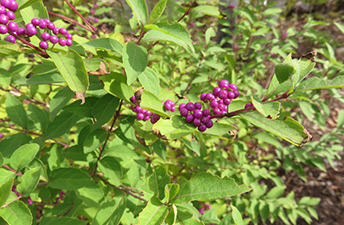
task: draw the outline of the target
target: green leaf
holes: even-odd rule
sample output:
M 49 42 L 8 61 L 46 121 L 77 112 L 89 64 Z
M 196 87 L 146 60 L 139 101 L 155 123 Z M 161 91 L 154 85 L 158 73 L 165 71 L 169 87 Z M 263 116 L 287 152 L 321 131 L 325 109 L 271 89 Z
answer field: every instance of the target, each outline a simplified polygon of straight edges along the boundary
M 127 206 L 127 202 L 126 195 L 122 195 L 122 196 L 115 197 L 112 202 L 106 201 L 104 202 L 96 214 L 93 220 L 92 225 L 96 225 L 111 224 L 115 225 L 119 224 L 120 221 Z
M 145 0 L 126 0 L 126 1 L 131 8 L 133 13 L 135 16 L 138 22 L 140 27 L 142 28 L 148 21 L 148 11 L 147 7 L 146 2 Z
M 149 21 L 149 23 L 153 23 L 160 18 L 160 17 L 163 13 L 165 9 L 167 2 L 167 0 L 160 0 L 154 7 L 150 14 Z
M 99 99 L 100 98 L 92 97 L 87 97 L 84 104 L 81 104 L 81 100 L 74 101 L 74 102 L 64 107 L 63 110 L 74 113 L 80 116 L 81 117 L 92 117 L 92 109 L 95 104 Z
M 140 214 L 139 217 L 139 221 L 138 225 L 157 224 L 163 224 L 163 223 L 167 216 L 169 211 L 167 206 L 164 204 L 157 198 L 153 196 L 150 200 L 147 205 L 144 209 Z
M 123 74 L 111 72 L 111 73 L 100 77 L 100 79 L 104 84 L 104 90 L 113 95 L 128 102 L 130 102 L 130 98 L 134 95 L 134 92 L 131 86 L 127 85 L 126 81 L 126 77 Z
M 197 225 L 204 225 L 204 223 L 199 221 L 198 217 L 202 216 L 201 215 L 197 210 L 196 208 L 191 205 L 187 204 L 178 204 L 177 207 L 177 221 L 181 222 L 180 223 L 180 224 Z
M 106 94 L 97 101 L 94 106 L 91 113 L 95 117 L 97 121 L 96 122 L 93 126 L 92 128 L 94 129 L 99 127 L 103 125 L 109 121 L 113 116 L 119 104 L 119 99 L 116 97 L 110 94 Z
M 153 128 L 155 131 L 155 129 L 159 130 L 161 134 L 166 136 L 167 139 L 174 139 L 178 138 L 183 137 L 193 132 L 196 128 L 193 124 L 187 123 L 185 121 L 182 116 L 172 116 L 169 120 L 165 120 L 161 119 L 155 124 L 154 124 Z
M 265 117 L 270 117 L 268 118 L 274 119 L 278 118 L 278 113 L 279 115 L 281 103 L 279 102 L 260 102 L 259 99 L 255 96 L 251 96 L 253 105 L 257 110 L 260 113 Z
M 221 18 L 223 17 L 220 12 L 218 8 L 219 7 L 217 7 L 210 5 L 201 5 L 197 6 L 191 9 L 191 12 L 201 13 L 207 15 L 214 17 Z
M 166 161 L 166 159 L 167 149 L 165 144 L 161 139 L 157 139 L 155 143 L 151 145 L 151 150 L 154 152 L 165 161 Z
M 5 109 L 10 120 L 16 124 L 24 128 L 25 130 L 27 127 L 27 115 L 25 110 L 22 104 L 13 96 L 9 93 L 8 92 L 5 102 Z
M 342 110 L 338 113 L 337 120 L 337 129 L 339 129 L 343 127 L 344 123 L 344 110 Z
M 53 72 L 52 72 L 40 75 L 34 75 L 29 78 L 20 78 L 14 81 L 14 84 L 19 85 L 27 86 L 43 84 L 60 83 L 64 83 L 66 82 L 60 73 L 61 72 L 55 71 Z
M 61 149 L 57 147 L 59 146 L 56 144 L 54 144 L 50 150 L 50 156 L 48 159 L 48 165 L 50 170 L 52 171 L 59 168 L 69 168 L 70 166 L 68 162 L 64 157 L 61 152 Z
M 259 208 L 259 212 L 263 222 L 264 224 L 266 220 L 269 216 L 269 205 L 264 201 L 260 201 Z
M 264 196 L 264 199 L 276 199 L 281 196 L 286 188 L 285 186 L 277 186 L 273 188 Z
M 182 141 L 188 148 L 199 156 L 200 156 L 200 144 L 197 142 L 188 140 L 185 136 L 184 138 L 181 138 Z
M 311 61 L 311 60 L 304 58 L 301 59 L 297 61 L 295 60 L 292 61 L 296 61 L 297 67 L 297 71 L 294 76 L 293 78 L 293 82 L 296 87 L 313 69 L 316 63 Z
M 2 168 L 0 168 L 0 186 L 4 185 L 7 182 L 12 178 L 13 178 L 17 175 L 13 172 Z
M 41 1 L 39 0 L 20 0 L 22 1 L 18 1 L 18 10 L 20 10 L 29 6 L 33 5 L 35 3 Z
M 109 178 L 109 182 L 115 185 L 120 185 L 121 183 L 121 179 L 123 175 L 122 169 L 120 165 L 116 159 L 114 157 L 106 156 L 100 160 L 98 166 L 99 166 L 99 170 L 107 177 Z
M 146 145 L 149 145 L 155 142 L 158 138 L 157 136 L 152 133 L 152 129 L 153 125 L 151 122 L 140 120 L 141 121 L 135 120 L 135 131 L 136 133 Z
M 280 8 L 267 8 L 267 9 L 263 11 L 262 15 L 266 16 L 271 15 L 276 15 L 282 12 L 282 9 Z
M 4 160 L 4 159 L 1 152 L 0 153 L 0 167 L 2 167 Z
M 241 214 L 238 209 L 234 206 L 232 206 L 232 211 L 233 209 L 232 216 L 232 217 L 236 225 L 242 225 L 244 224 Z
M 9 44 L 7 41 L 0 41 L 0 56 L 1 58 L 8 57 L 13 57 L 22 54 L 21 50 L 19 45 L 16 45 L 12 43 Z
M 84 225 L 88 224 L 88 221 L 82 221 L 78 219 L 74 218 L 63 217 L 53 216 L 45 217 L 47 216 L 43 217 L 42 218 L 39 224 L 42 225 L 62 225 L 60 224 L 67 225 Z
M 307 209 L 309 212 L 309 214 L 317 220 L 318 220 L 318 215 L 317 211 L 313 208 L 311 207 L 307 207 Z
M 155 166 L 152 173 L 148 179 L 148 183 L 150 190 L 152 190 L 157 198 L 161 200 L 164 199 L 165 195 L 165 186 L 170 183 L 171 183 L 171 179 L 168 175 L 166 169 L 160 166 Z
M 92 179 L 85 172 L 80 169 L 72 168 L 61 168 L 53 170 L 50 174 L 48 186 L 55 189 L 74 190 L 81 188 L 87 185 Z
M 313 77 L 302 82 L 296 88 L 294 92 L 298 92 L 302 91 L 318 89 L 324 89 L 337 88 L 344 87 L 344 76 L 337 76 L 337 77 L 331 80 L 322 80 L 316 77 Z
M 55 117 L 60 111 L 70 100 L 74 95 L 74 93 L 67 87 L 66 87 L 62 89 L 50 100 L 50 106 L 49 110 L 50 110 L 51 119 L 52 121 Z
M 220 198 L 223 198 L 239 194 L 246 192 L 250 190 L 245 184 L 238 186 L 233 179 L 227 177 L 221 178 L 213 175 L 209 173 L 199 173 L 189 181 L 183 180 L 179 183 L 180 187 L 180 191 L 179 191 L 177 196 L 170 202 L 175 203 L 186 203 L 195 200 L 202 201 Z
M 87 91 L 89 84 L 88 75 L 83 61 L 80 55 L 75 51 L 69 48 L 69 52 L 63 55 L 61 54 L 48 51 L 47 52 L 54 62 L 56 66 L 72 91 L 76 92 L 76 97 L 84 102 L 85 96 L 85 92 Z
M 297 71 L 295 67 L 296 67 L 296 63 L 292 61 L 290 62 L 278 64 L 275 65 L 275 69 L 276 77 L 280 84 L 291 78 L 296 72 Z
M 56 138 L 61 136 L 68 132 L 69 132 L 70 128 L 81 118 L 79 116 L 69 112 L 64 111 L 59 114 L 59 115 L 55 117 L 53 121 L 50 122 L 46 131 L 44 135 L 44 140 Z
M 8 87 L 11 83 L 11 73 L 8 71 L 2 68 L 0 68 L 0 83 L 2 87 L 7 89 Z M 0 47 L 1 49 L 1 44 Z
M 255 23 L 257 21 L 257 17 L 254 15 L 252 11 L 247 8 L 237 8 L 236 10 L 238 13 L 240 15 L 247 18 L 251 24 Z
M 101 201 L 104 197 L 104 194 L 102 190 L 98 185 L 93 182 L 89 182 L 87 185 L 81 188 L 76 190 L 76 192 L 78 196 L 83 202 L 89 206 L 99 208 L 100 206 Z
M 90 46 L 96 48 L 98 48 L 108 50 L 115 51 L 121 54 L 122 56 L 123 46 L 120 42 L 111 38 L 100 38 L 98 39 L 94 39 L 80 45 L 85 45 Z
M 163 108 L 163 105 L 159 98 L 152 93 L 148 91 L 143 89 L 142 95 L 141 96 L 141 100 L 140 107 L 145 109 L 153 113 L 156 113 L 164 117 L 168 117 L 170 116 L 166 113 L 165 112 Z
M 27 197 L 32 193 L 30 192 L 34 191 L 39 181 L 41 172 L 41 168 L 40 167 L 36 167 L 26 172 L 25 173 L 22 177 L 23 182 L 17 186 L 17 190 L 18 192 L 23 194 L 23 197 Z
M 28 207 L 21 201 L 15 201 L 13 202 L 7 206 L 1 209 L 0 210 L 0 217 L 2 217 L 8 224 L 13 225 L 31 225 L 33 220 L 32 215 Z
M 32 161 L 38 152 L 39 150 L 39 145 L 34 143 L 30 144 L 26 144 L 19 147 L 12 155 L 10 159 L 10 163 L 11 167 L 17 171 L 19 171 L 21 170 Z
M 144 47 L 137 45 L 136 44 L 132 42 L 127 42 L 123 49 L 123 62 L 125 70 L 127 77 L 127 85 L 131 85 L 146 68 L 148 63 L 148 55 L 147 51 Z
M 30 141 L 31 139 L 30 137 L 23 133 L 18 133 L 7 137 L 0 142 L 0 151 L 3 156 L 3 157 L 7 157 L 11 155 L 17 148 L 26 143 Z
M 13 179 L 8 180 L 6 183 L 5 183 L 2 185 L 0 185 L 0 210 L 1 208 L 4 204 L 5 204 L 7 200 L 10 195 L 13 184 Z
M 139 81 L 145 89 L 146 90 L 152 92 L 154 95 L 159 96 L 160 92 L 160 86 L 159 79 L 155 71 L 152 69 L 148 67 L 146 67 L 146 68 L 138 77 Z
M 106 130 L 102 129 L 97 129 L 95 130 L 87 136 L 83 143 L 83 152 L 86 154 L 93 151 L 103 144 L 109 133 Z
M 25 23 L 26 24 L 30 23 L 32 18 L 49 18 L 48 13 L 46 8 L 41 1 L 32 0 L 33 4 L 31 2 L 27 2 L 26 4 L 21 5 L 20 15 L 21 15 Z M 21 2 L 19 3 L 21 4 Z
M 276 135 L 297 146 L 301 144 L 303 140 L 307 137 L 307 134 L 303 132 L 304 129 L 301 124 L 289 117 L 287 117 L 283 120 L 271 120 L 265 117 L 259 113 L 252 111 L 254 112 L 249 112 L 239 115 L 243 118 L 256 126 L 261 128 Z
M 35 104 L 29 103 L 27 112 L 30 119 L 31 119 L 35 122 L 38 122 L 40 125 L 41 131 L 44 132 L 45 132 L 49 123 L 49 114 L 45 109 L 41 109 L 36 106 Z
M 195 51 L 189 34 L 185 28 L 177 22 L 170 24 L 166 21 L 155 24 L 150 24 L 145 26 L 145 30 L 152 30 L 148 32 L 147 32 L 143 38 L 141 39 L 141 43 L 149 42 L 154 41 L 165 41 L 172 42 L 194 52 Z
M 337 22 L 334 22 L 334 23 L 343 34 L 344 34 L 344 25 L 341 24 Z
M 167 184 L 165 187 L 165 193 L 166 201 L 167 203 L 177 195 L 180 189 L 180 188 L 179 184 Z

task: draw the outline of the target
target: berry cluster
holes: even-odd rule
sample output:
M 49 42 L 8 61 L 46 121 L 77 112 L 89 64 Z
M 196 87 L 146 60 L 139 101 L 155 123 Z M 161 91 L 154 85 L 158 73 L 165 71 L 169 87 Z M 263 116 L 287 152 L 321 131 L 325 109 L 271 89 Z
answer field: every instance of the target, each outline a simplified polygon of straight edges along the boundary
M 218 82 L 218 86 L 213 89 L 212 93 L 201 93 L 200 100 L 204 102 L 209 104 L 210 108 L 202 110 L 202 103 L 198 102 L 194 103 L 190 102 L 186 104 L 182 103 L 179 107 L 180 115 L 185 117 L 186 122 L 190 123 L 192 122 L 194 126 L 196 126 L 200 132 L 204 132 L 208 128 L 210 128 L 214 125 L 211 119 L 211 115 L 221 115 L 227 112 L 227 107 L 231 102 L 231 100 L 236 98 L 240 95 L 237 89 L 237 86 L 233 84 L 229 84 L 228 80 L 222 80 Z
M 39 44 L 39 48 L 46 49 L 49 47 L 48 40 L 53 44 L 57 43 L 61 46 L 70 46 L 74 43 L 72 42 L 73 36 L 64 28 L 58 28 L 47 18 L 43 19 L 33 18 L 30 23 L 26 24 L 26 28 L 20 28 L 16 22 L 10 21 L 15 19 L 14 11 L 18 10 L 18 3 L 14 0 L 0 0 L 0 34 L 5 34 L 11 32 L 19 36 L 30 37 L 37 34 L 37 27 L 43 30 L 40 36 L 42 40 Z M 5 40 L 9 42 L 15 43 L 16 39 L 13 35 L 8 35 Z M 62 37 L 58 38 L 59 33 Z
M 136 103 L 135 96 L 132 96 L 130 100 L 135 105 L 131 108 L 133 112 L 137 113 L 137 119 L 139 120 L 143 120 L 147 121 L 150 120 L 153 124 L 157 122 L 160 118 L 160 115 L 151 112 L 145 109 L 140 108 Z M 174 112 L 175 110 L 175 104 L 173 101 L 169 100 L 165 101 L 167 102 L 163 102 L 165 110 Z

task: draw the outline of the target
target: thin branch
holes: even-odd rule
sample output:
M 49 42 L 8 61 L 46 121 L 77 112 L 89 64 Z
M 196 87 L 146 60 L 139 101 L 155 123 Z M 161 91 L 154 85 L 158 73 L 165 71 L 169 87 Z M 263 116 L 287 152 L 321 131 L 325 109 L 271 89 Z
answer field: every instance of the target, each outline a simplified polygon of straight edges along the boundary
M 10 170 L 20 176 L 23 176 L 21 172 L 19 171 L 17 171 L 4 164 L 2 164 L 2 166 Z
M 11 203 L 16 201 L 20 199 L 21 197 L 22 199 L 22 195 L 21 195 L 17 197 L 11 201 L 7 203 L 0 207 L 0 209 L 4 208 L 11 204 Z

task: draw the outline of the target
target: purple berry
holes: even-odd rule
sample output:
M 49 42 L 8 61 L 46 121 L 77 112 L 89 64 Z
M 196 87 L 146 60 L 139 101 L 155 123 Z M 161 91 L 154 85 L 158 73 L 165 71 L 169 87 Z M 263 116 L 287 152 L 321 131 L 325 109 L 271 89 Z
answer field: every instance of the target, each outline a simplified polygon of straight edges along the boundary
M 215 115 L 219 115 L 222 114 L 221 110 L 219 108 L 215 108 L 213 111 L 213 112 Z
M 225 108 L 225 105 L 223 104 L 219 104 L 218 107 L 222 112 Z
M 10 20 L 14 20 L 16 18 L 14 12 L 10 11 L 7 11 L 6 14 Z
M 94 4 L 93 8 L 97 8 L 99 5 L 98 4 Z
M 208 109 L 204 109 L 203 112 L 203 116 L 209 116 L 210 114 L 210 110 Z
M 172 106 L 171 108 L 171 112 L 175 112 L 176 108 L 175 110 L 175 106 Z
M 146 121 L 148 121 L 150 118 L 150 116 L 144 116 L 143 120 L 144 119 Z
M 95 10 L 91 9 L 90 12 L 92 14 L 96 13 L 95 12 Z
M 139 112 L 143 113 L 144 115 L 148 110 L 141 108 Z
M 10 4 L 11 6 L 11 1 L 9 0 L 1 0 L 0 2 L 2 6 L 6 7 L 5 8 L 9 9 Z
M 188 110 L 186 108 L 182 108 L 180 111 L 180 115 L 186 117 L 188 114 Z
M 203 101 L 206 99 L 207 93 L 202 93 L 200 97 L 200 100 Z
M 179 111 L 183 108 L 185 108 L 186 104 L 187 103 L 181 103 L 178 108 L 179 110 Z
M 252 107 L 254 105 L 252 103 L 248 103 L 245 105 L 245 109 Z
M 133 107 L 132 110 L 134 113 L 137 113 L 136 107 Z
M 66 39 L 73 39 L 73 35 L 71 33 L 67 33 L 66 35 Z M 172 101 L 171 100 L 171 102 L 172 102 Z
M 236 91 L 233 91 L 235 96 L 233 97 L 236 98 L 240 95 L 239 91 L 235 90 Z
M 10 35 L 6 37 L 5 40 L 9 42 L 14 43 L 16 42 L 16 38 L 14 36 Z
M 73 40 L 69 39 L 68 40 L 67 38 L 66 43 L 67 46 L 71 46 L 73 44 Z
M 138 113 L 141 112 L 142 109 L 138 106 L 136 106 L 136 110 Z
M 226 80 L 222 80 L 218 82 L 218 86 L 222 89 L 228 89 L 229 85 L 229 82 Z
M 48 18 L 45 18 L 43 19 L 47 24 L 51 22 Z
M 41 41 L 39 44 L 40 48 L 44 49 L 44 50 L 48 48 L 49 46 L 47 42 L 45 41 Z
M 203 117 L 201 119 L 202 124 L 205 124 L 209 122 L 210 118 L 210 115 L 209 117 L 207 116 Z
M 202 108 L 202 104 L 200 102 L 196 102 L 195 104 L 194 102 L 195 108 L 196 109 L 201 109 Z
M 145 116 L 144 115 L 143 113 L 138 113 L 137 116 L 138 121 L 139 120 L 143 120 Z
M 227 96 L 229 99 L 234 99 L 235 95 L 233 91 L 228 91 Z
M 218 107 L 218 102 L 213 100 L 213 101 L 210 102 L 210 107 L 213 108 L 213 109 Z
M 207 100 L 211 100 L 215 99 L 215 96 L 211 93 L 207 93 L 206 98 Z
M 20 35 L 25 35 L 26 31 L 25 28 L 18 28 L 17 30 L 17 34 Z
M 47 27 L 47 23 L 42 19 L 41 18 L 38 26 L 42 29 L 45 29 Z
M 193 121 L 193 125 L 197 127 L 201 125 L 201 120 L 197 118 L 196 117 Z
M 190 102 L 186 104 L 185 108 L 189 111 L 193 111 L 195 109 L 195 105 L 191 102 Z
M 207 128 L 211 128 L 213 126 L 213 122 L 214 121 L 210 120 L 205 124 Z
M 3 14 L 1 15 L 0 16 L 0 24 L 6 25 L 9 21 L 9 17 Z
M 65 46 L 66 44 L 66 40 L 62 38 L 60 39 L 59 40 L 59 45 L 61 46 Z
M 228 106 L 231 102 L 231 99 L 229 98 L 227 98 L 224 100 L 224 104 Z
M 237 86 L 233 84 L 229 84 L 229 88 L 233 90 L 234 91 L 238 90 L 237 89 Z
M 27 34 L 28 36 L 32 36 L 36 34 L 37 33 L 37 29 L 36 28 L 32 26 L 33 27 L 28 27 L 27 30 Z
M 212 94 L 213 92 L 213 95 L 217 97 L 219 93 L 221 90 L 221 88 L 220 87 L 216 87 L 214 88 Z
M 56 27 L 54 29 L 53 27 L 53 32 L 56 36 L 58 34 L 60 29 Z
M 6 8 L 2 5 L 0 5 L 0 14 L 6 14 Z
M 193 114 L 195 118 L 201 118 L 203 116 L 203 112 L 199 109 L 194 110 L 194 113 Z
M 225 90 L 221 90 L 218 95 L 219 98 L 222 99 L 226 99 L 227 97 L 227 91 Z
M 146 115 L 144 116 L 151 116 L 152 113 L 151 112 L 147 110 L 144 114 Z
M 17 4 L 16 0 L 12 0 L 7 8 L 11 10 L 12 11 L 16 11 L 18 8 L 18 2 Z
M 55 28 L 55 24 L 51 22 L 47 23 L 47 25 L 48 29 L 53 30 Z
M 153 119 L 156 121 L 158 121 L 160 119 L 160 115 L 153 113 L 152 118 Z
M 45 41 L 49 40 L 50 38 L 50 34 L 46 32 L 43 32 L 41 35 L 42 40 Z
M 31 22 L 34 26 L 38 26 L 40 21 L 38 18 L 33 18 L 31 21 Z
M 56 44 L 59 40 L 60 39 L 56 36 L 54 35 L 51 35 L 50 40 L 51 43 Z
M 188 114 L 190 115 L 187 115 L 185 119 L 187 123 L 188 122 L 189 123 L 193 121 L 194 120 L 194 116 L 192 114 Z
M 27 29 L 31 28 L 35 28 L 35 27 L 32 23 L 28 23 L 27 25 L 26 23 L 26 27 Z
M 13 32 L 17 31 L 18 27 L 18 24 L 15 22 L 11 22 L 13 21 L 10 22 L 7 24 L 8 30 Z
M 206 129 L 207 128 L 206 125 L 203 124 L 199 126 L 198 129 L 200 132 L 204 132 Z
M 170 103 L 169 105 L 166 101 L 164 105 L 164 106 L 167 111 L 170 111 L 172 107 Z
M 64 28 L 60 28 L 59 33 L 63 35 L 65 35 L 69 32 Z
M 6 34 L 8 32 L 8 28 L 4 25 L 1 24 L 0 27 L 0 34 Z
M 175 104 L 174 102 L 170 100 L 166 100 L 166 102 L 172 106 L 176 105 Z
M 97 24 L 99 21 L 99 19 L 98 18 L 94 18 L 94 20 Z
M 132 96 L 130 99 L 131 102 L 135 104 L 135 96 Z

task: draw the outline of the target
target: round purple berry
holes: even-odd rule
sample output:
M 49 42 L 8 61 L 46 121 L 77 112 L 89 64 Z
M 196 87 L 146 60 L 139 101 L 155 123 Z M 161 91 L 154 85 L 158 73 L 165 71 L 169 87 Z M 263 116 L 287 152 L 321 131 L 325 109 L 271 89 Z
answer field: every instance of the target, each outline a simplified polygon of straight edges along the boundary
M 237 89 L 237 86 L 233 84 L 229 84 L 229 88 L 233 90 L 234 91 L 238 90 Z
M 59 45 L 61 46 L 65 46 L 66 44 L 66 40 L 62 38 L 60 39 L 59 40 Z
M 12 11 L 16 11 L 18 8 L 18 2 L 17 4 L 16 0 L 12 0 L 7 8 L 11 10 Z
M 59 33 L 63 35 L 65 35 L 69 32 L 64 28 L 60 28 Z
M 214 100 L 210 102 L 210 107 L 213 108 L 213 109 L 218 107 L 218 102 Z
M 6 14 L 6 8 L 2 5 L 0 5 L 0 14 Z
M 93 9 L 91 9 L 90 12 L 91 14 L 95 14 L 95 10 Z
M 93 8 L 97 8 L 99 5 L 98 4 L 94 4 Z
M 18 28 L 17 30 L 17 34 L 20 35 L 25 35 L 26 31 L 25 28 Z
M 15 22 L 11 22 L 13 21 L 10 22 L 7 24 L 8 30 L 13 32 L 17 31 L 18 27 L 18 24 Z
M 180 115 L 186 117 L 188 114 L 188 110 L 186 108 L 182 108 L 181 110 L 180 108 Z
M 136 107 L 133 107 L 132 110 L 134 113 L 137 113 Z
M 37 33 L 37 29 L 33 26 L 32 27 L 28 27 L 27 30 L 27 34 L 28 36 L 32 36 L 36 34 Z
M 202 108 L 202 104 L 199 102 L 197 102 L 193 105 L 195 105 L 195 109 L 201 109 Z
M 227 97 L 227 91 L 225 90 L 221 90 L 218 95 L 219 98 L 222 99 L 226 99 Z
M 48 18 L 45 18 L 43 19 L 47 24 L 51 22 Z
M 6 25 L 9 21 L 9 17 L 3 14 L 1 14 L 0 17 L 0 24 Z
M 214 121 L 210 120 L 205 124 L 207 128 L 211 128 L 213 126 L 213 122 Z
M 189 111 L 193 111 L 195 109 L 195 105 L 191 102 L 190 102 L 186 104 L 185 108 Z
M 204 109 L 202 113 L 203 113 L 203 116 L 209 116 L 210 114 L 210 110 L 208 109 Z
M 227 96 L 229 99 L 234 99 L 235 97 L 235 93 L 232 91 L 228 91 Z
M 38 26 L 42 29 L 45 29 L 47 27 L 47 23 L 42 19 L 41 18 Z
M 207 128 L 206 125 L 203 124 L 199 126 L 198 129 L 200 132 L 204 132 L 206 129 Z
M 215 115 L 219 115 L 222 114 L 221 110 L 219 108 L 215 108 L 213 111 L 213 112 Z
M 43 32 L 41 35 L 42 40 L 45 41 L 49 40 L 50 38 L 50 34 L 46 32 Z
M 31 22 L 34 26 L 38 26 L 40 21 L 38 18 L 33 18 L 31 21 Z
M 98 18 L 94 18 L 94 22 L 98 23 L 99 21 L 99 19 Z
M 181 109 L 185 108 L 186 104 L 187 103 L 181 103 L 178 108 L 180 112 Z
M 150 119 L 150 116 L 144 116 L 144 120 L 147 121 Z
M 8 28 L 4 25 L 1 24 L 0 27 L 0 34 L 6 34 L 8 32 Z
M 139 120 L 143 120 L 145 116 L 144 115 L 143 113 L 138 113 L 137 116 L 138 121 Z
M 143 113 L 144 115 L 148 110 L 141 108 L 139 112 Z
M 47 23 L 47 26 L 49 30 L 53 30 L 55 28 L 55 24 L 51 22 Z
M 194 110 L 194 113 L 193 114 L 195 118 L 201 118 L 203 116 L 203 112 L 199 109 Z
M 165 109 L 168 111 L 170 111 L 172 106 L 170 105 L 172 104 L 168 104 L 166 101 L 164 104 Z
M 193 123 L 193 125 L 197 127 L 201 125 L 201 120 L 197 118 L 194 118 Z
M 41 41 L 39 44 L 40 48 L 44 49 L 44 50 L 48 48 L 49 46 L 47 42 L 45 41 Z
M 2 6 L 6 7 L 5 8 L 9 9 L 9 8 L 11 4 L 11 0 L 1 0 L 0 2 Z
M 176 109 L 175 106 L 172 106 L 171 108 L 171 112 L 175 112 Z
M 236 91 L 233 91 L 235 96 L 233 97 L 236 98 L 240 95 L 240 94 L 238 90 L 234 90 Z
M 66 39 L 73 39 L 73 35 L 71 33 L 67 33 L 66 35 Z M 171 100 L 171 102 L 172 102 L 172 101 Z
M 211 100 L 215 99 L 215 96 L 211 93 L 207 93 L 206 98 L 207 100 Z
M 14 36 L 10 35 L 6 37 L 5 40 L 9 42 L 14 43 L 16 42 L 16 38 Z
M 14 12 L 10 11 L 7 11 L 6 14 L 10 20 L 14 20 L 16 18 Z
M 208 123 L 209 119 L 210 121 L 210 115 L 209 117 L 207 116 L 203 117 L 201 119 L 202 124 L 204 124 Z
M 158 121 L 160 119 L 160 115 L 153 113 L 152 118 L 153 119 L 156 121 Z
M 53 35 L 51 35 L 50 38 L 50 42 L 54 44 L 56 44 L 59 40 L 59 38 L 57 36 Z
M 206 99 L 207 93 L 202 93 L 200 97 L 200 100 L 203 101 Z
M 132 96 L 130 99 L 131 102 L 135 104 L 135 96 Z
M 151 116 L 152 113 L 151 112 L 147 110 L 144 114 L 146 115 L 144 116 Z
M 54 29 L 53 27 L 53 32 L 56 36 L 58 34 L 60 29 L 56 27 Z
M 245 109 L 252 107 L 254 105 L 252 103 L 248 103 L 245 105 Z
M 220 87 L 216 87 L 214 88 L 212 94 L 213 92 L 213 95 L 217 97 L 219 93 L 221 90 L 221 88 Z
M 35 28 L 35 27 L 32 23 L 29 23 L 27 24 L 26 25 L 27 30 L 29 28 Z
M 194 116 L 191 114 L 187 115 L 185 118 L 186 122 L 190 123 L 191 122 L 194 120 Z
M 228 106 L 231 102 L 231 99 L 229 98 L 227 98 L 224 100 L 224 104 Z
M 226 80 L 222 80 L 218 82 L 218 86 L 222 89 L 228 89 L 229 85 L 229 82 Z

